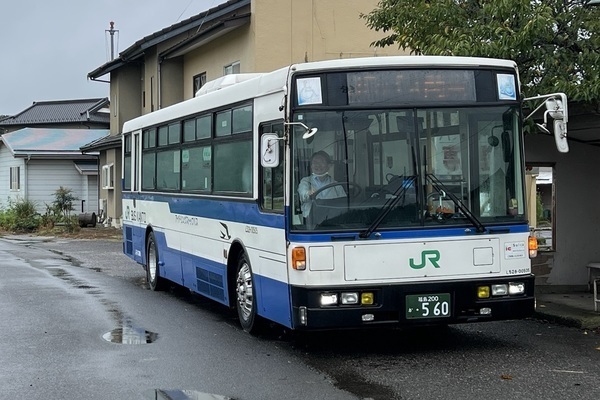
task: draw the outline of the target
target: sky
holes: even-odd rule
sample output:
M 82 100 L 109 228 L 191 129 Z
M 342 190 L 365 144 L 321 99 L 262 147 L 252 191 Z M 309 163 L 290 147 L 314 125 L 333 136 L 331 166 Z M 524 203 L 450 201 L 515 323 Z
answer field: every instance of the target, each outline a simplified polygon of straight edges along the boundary
M 225 0 L 4 0 L 0 6 L 4 31 L 0 35 L 0 115 L 15 115 L 29 107 L 36 101 L 64 100 L 109 97 L 109 83 L 87 80 L 87 74 L 109 61 L 110 49 L 109 29 L 111 20 L 115 23 L 115 56 L 146 36 L 225 2 Z

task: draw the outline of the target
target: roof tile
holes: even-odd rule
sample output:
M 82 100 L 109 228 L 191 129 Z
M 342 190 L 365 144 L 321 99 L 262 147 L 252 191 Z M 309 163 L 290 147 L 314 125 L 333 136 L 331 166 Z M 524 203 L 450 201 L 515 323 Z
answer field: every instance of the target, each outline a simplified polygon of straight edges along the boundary
M 93 98 L 91 99 L 67 100 L 34 102 L 33 105 L 16 115 L 0 121 L 0 126 L 17 125 L 28 125 L 58 123 L 81 122 L 96 122 L 109 124 L 111 114 L 97 111 L 104 106 L 107 107 L 109 103 L 107 98 Z

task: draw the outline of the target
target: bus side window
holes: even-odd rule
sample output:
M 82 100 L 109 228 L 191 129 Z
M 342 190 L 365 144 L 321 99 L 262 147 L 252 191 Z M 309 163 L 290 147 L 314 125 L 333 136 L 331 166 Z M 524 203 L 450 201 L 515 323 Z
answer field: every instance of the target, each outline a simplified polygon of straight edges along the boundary
M 284 157 L 283 140 L 279 140 L 280 152 L 279 150 L 280 161 L 278 166 L 274 168 L 260 167 L 261 171 L 260 177 L 261 181 L 260 200 L 261 208 L 266 211 L 277 212 L 283 212 L 284 208 L 284 187 L 283 182 L 284 168 L 283 155 Z M 279 137 L 283 136 L 283 122 L 273 122 L 260 125 L 260 135 L 267 133 L 276 133 Z

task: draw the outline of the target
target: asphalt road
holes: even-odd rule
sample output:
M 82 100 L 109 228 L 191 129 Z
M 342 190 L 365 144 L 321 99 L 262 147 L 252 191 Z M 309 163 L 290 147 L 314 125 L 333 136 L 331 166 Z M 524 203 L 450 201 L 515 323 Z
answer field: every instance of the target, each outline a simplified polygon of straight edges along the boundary
M 156 394 L 158 389 L 178 399 L 204 399 L 198 393 L 212 393 L 237 399 L 507 399 L 600 399 L 600 336 L 577 329 L 530 320 L 500 322 L 410 330 L 378 330 L 320 333 L 299 335 L 274 327 L 261 337 L 252 337 L 239 328 L 235 313 L 176 287 L 159 294 L 145 289 L 143 268 L 122 255 L 120 242 L 59 240 L 30 242 L 0 240 L 0 315 L 4 327 L 0 344 L 0 398 L 53 399 L 109 399 L 164 398 Z M 131 342 L 152 341 L 148 344 L 117 344 L 110 341 L 123 338 Z
M 202 399 L 201 392 L 237 399 L 356 399 L 353 395 L 338 389 L 321 373 L 308 366 L 296 355 L 273 342 L 252 337 L 233 324 L 230 312 L 182 292 L 153 293 L 142 287 L 143 269 L 118 252 L 119 243 L 61 241 L 48 243 L 32 243 L 0 240 L 0 320 L 2 324 L 0 347 L 0 399 L 156 399 L 158 391 L 162 393 L 175 393 L 174 399 Z M 114 343 L 113 339 L 124 335 L 130 344 Z M 145 343 L 148 336 L 153 343 Z M 186 390 L 189 396 L 181 398 Z

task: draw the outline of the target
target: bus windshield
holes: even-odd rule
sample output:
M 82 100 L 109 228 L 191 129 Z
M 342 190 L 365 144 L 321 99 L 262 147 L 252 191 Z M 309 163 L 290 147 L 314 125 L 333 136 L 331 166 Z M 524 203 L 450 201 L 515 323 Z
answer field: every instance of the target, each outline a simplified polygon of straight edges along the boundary
M 519 125 L 518 105 L 500 105 L 456 108 L 374 109 L 336 111 L 328 110 L 303 110 L 294 115 L 293 119 L 319 131 L 308 139 L 302 137 L 306 130 L 293 125 L 292 152 L 291 229 L 297 231 L 384 230 L 446 225 L 479 228 L 499 223 L 524 222 L 525 214 L 522 174 L 522 158 Z

